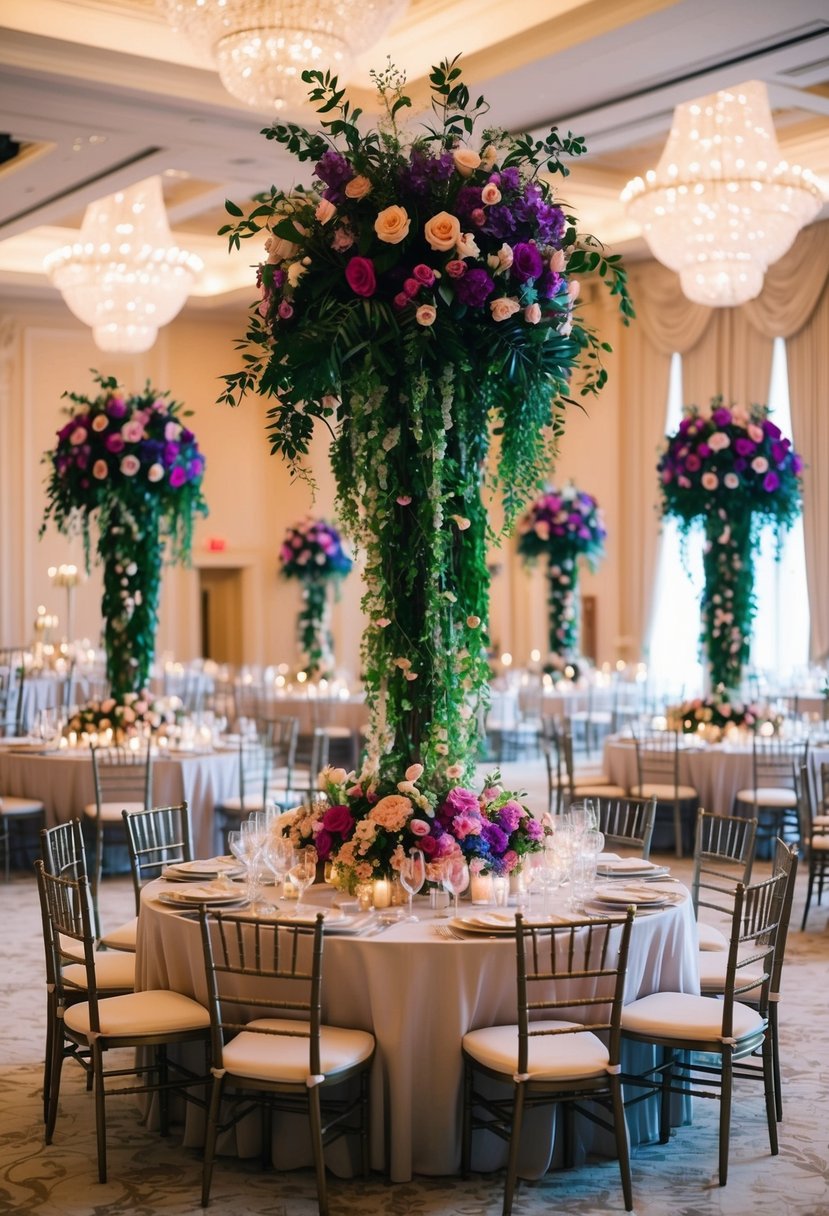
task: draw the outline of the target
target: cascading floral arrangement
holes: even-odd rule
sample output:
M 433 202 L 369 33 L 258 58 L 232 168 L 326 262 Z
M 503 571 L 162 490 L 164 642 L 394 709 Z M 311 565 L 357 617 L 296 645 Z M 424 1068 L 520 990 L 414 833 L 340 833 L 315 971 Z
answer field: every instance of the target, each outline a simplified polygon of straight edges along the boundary
M 549 643 L 551 655 L 567 660 L 578 653 L 579 633 L 579 558 L 585 558 L 591 570 L 595 570 L 605 551 L 606 531 L 601 510 L 593 496 L 569 484 L 560 490 L 550 488 L 533 502 L 518 524 L 518 551 L 528 564 L 543 556 L 547 559 L 549 626 Z
M 288 830 L 295 846 L 313 844 L 321 861 L 335 860 L 332 882 L 339 887 L 353 892 L 358 883 L 395 874 L 411 847 L 421 849 L 427 862 L 427 879 L 439 880 L 441 863 L 452 856 L 463 856 L 477 872 L 507 875 L 519 869 L 525 855 L 541 848 L 549 829 L 533 816 L 517 796 L 502 789 L 498 772 L 489 776 L 481 793 L 455 784 L 442 797 L 417 785 L 423 775 L 422 765 L 412 765 L 394 792 L 379 797 L 342 769 L 326 768 L 320 776 L 320 788 L 327 800 L 298 809 Z
M 247 215 L 233 202 L 226 206 L 236 222 L 224 228 L 231 246 L 266 231 L 266 259 L 257 270 L 260 298 L 249 318 L 244 369 L 227 376 L 224 400 L 235 406 L 249 390 L 269 398 L 269 443 L 301 477 L 316 421 L 333 430 L 331 456 L 341 523 L 365 556 L 363 673 L 370 719 L 367 754 L 357 783 L 367 798 L 397 797 L 400 775 L 420 764 L 424 786 L 437 799 L 471 777 L 487 695 L 488 531 L 483 494 L 491 432 L 499 434 L 498 475 L 508 528 L 551 463 L 574 368 L 585 370 L 581 392 L 597 391 L 605 381 L 600 342 L 578 317 L 579 274 L 592 270 L 611 287 L 625 319 L 632 314 L 624 269 L 593 238 L 577 236 L 574 220 L 555 198 L 547 174 L 568 173 L 562 158 L 584 152 L 583 140 L 552 130 L 543 141 L 489 127 L 472 147 L 476 122 L 488 109 L 482 97 L 472 105 L 456 59 L 431 70 L 432 119 L 412 134 L 398 124 L 410 100 L 394 67 L 374 76 L 383 113 L 377 130 L 364 130 L 335 78 L 316 70 L 302 74 L 321 115 L 321 133 L 278 123 L 263 133 L 312 168 L 313 190 L 269 191 Z
M 155 647 L 162 560 L 186 562 L 190 560 L 194 516 L 208 513 L 201 489 L 206 464 L 193 433 L 183 421 L 190 413 L 148 384 L 141 394 L 125 395 L 114 378 L 93 374 L 102 391 L 94 398 L 67 392 L 69 420 L 57 433 L 57 446 L 43 455 L 49 471 L 41 536 L 50 520 L 65 534 L 82 533 L 87 571 L 90 564 L 90 532 L 93 515 L 98 519 L 98 556 L 103 566 L 104 584 L 102 610 L 107 667 L 112 696 L 119 705 L 127 706 L 126 695 L 140 693 L 148 680 Z
M 343 544 L 339 531 L 325 520 L 308 518 L 288 528 L 279 551 L 281 572 L 284 577 L 297 580 L 301 583 L 303 604 L 298 619 L 298 639 L 304 658 L 305 671 L 310 675 L 324 674 L 333 667 L 333 649 L 327 619 L 329 586 L 345 577 L 351 570 L 353 563 Z
M 803 461 L 769 416 L 767 405 L 727 406 L 719 395 L 706 408 L 688 407 L 676 433 L 669 436 L 658 464 L 662 516 L 676 519 L 686 535 L 697 520 L 702 522 L 705 532 L 704 567 L 705 586 L 701 604 L 702 634 L 712 685 L 738 691 L 744 664 L 748 661 L 756 604 L 754 596 L 753 555 L 762 527 L 773 525 L 779 542 L 801 512 Z

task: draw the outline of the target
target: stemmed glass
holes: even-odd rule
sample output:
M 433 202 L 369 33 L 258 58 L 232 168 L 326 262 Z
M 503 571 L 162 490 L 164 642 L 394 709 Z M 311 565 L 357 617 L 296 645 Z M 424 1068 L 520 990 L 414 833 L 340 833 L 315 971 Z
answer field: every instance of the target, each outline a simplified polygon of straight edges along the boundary
M 314 882 L 318 858 L 316 850 L 310 847 L 298 849 L 294 854 L 293 863 L 288 871 L 288 878 L 298 892 L 296 911 L 300 910 L 304 893 Z
M 399 872 L 400 881 L 408 896 L 408 919 L 415 922 L 419 919 L 413 912 L 413 896 L 421 890 L 425 881 L 425 858 L 423 852 L 418 849 L 411 849 L 407 855 L 402 859 Z
M 232 854 L 240 863 L 244 869 L 246 877 L 246 898 L 251 907 L 255 905 L 257 890 L 258 843 L 254 835 L 248 830 L 234 830 L 228 833 L 228 846 Z
M 271 831 L 267 834 L 262 850 L 262 860 L 268 871 L 272 874 L 274 879 L 275 893 L 279 892 L 285 877 L 291 865 L 293 852 L 291 844 L 288 839 Z M 273 911 L 279 910 L 275 895 Z
M 468 887 L 470 878 L 468 865 L 464 857 L 455 855 L 448 857 L 443 861 L 441 871 L 441 880 L 444 888 L 454 899 L 454 913 L 457 918 L 459 911 L 459 895 Z

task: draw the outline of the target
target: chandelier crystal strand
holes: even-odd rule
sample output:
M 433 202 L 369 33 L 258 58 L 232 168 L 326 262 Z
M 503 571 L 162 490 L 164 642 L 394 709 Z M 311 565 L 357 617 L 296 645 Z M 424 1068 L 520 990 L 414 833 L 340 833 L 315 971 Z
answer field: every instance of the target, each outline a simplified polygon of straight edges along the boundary
M 195 277 L 203 268 L 201 259 L 174 244 L 163 201 L 160 177 L 153 177 L 90 204 L 86 209 L 79 240 L 53 252 L 45 259 L 44 268 L 76 317 L 92 328 L 96 346 L 105 351 L 138 353 L 148 350 L 155 342 L 159 328 L 170 322 L 184 305 Z
M 354 57 L 374 44 L 393 21 L 405 11 L 409 0 L 158 0 L 172 27 L 186 36 L 212 59 L 228 92 L 263 114 L 298 113 L 307 107 L 307 87 L 300 78 L 303 71 L 312 67 L 332 71 L 343 83 L 348 79 Z
M 629 214 L 638 222 L 655 258 L 679 274 L 683 292 L 690 300 L 712 307 L 736 306 L 759 295 L 766 269 L 786 253 L 800 229 L 815 218 L 823 204 L 823 189 L 811 172 L 781 160 L 764 83 L 752 81 L 676 107 L 669 139 L 656 169 L 629 182 L 621 196 Z

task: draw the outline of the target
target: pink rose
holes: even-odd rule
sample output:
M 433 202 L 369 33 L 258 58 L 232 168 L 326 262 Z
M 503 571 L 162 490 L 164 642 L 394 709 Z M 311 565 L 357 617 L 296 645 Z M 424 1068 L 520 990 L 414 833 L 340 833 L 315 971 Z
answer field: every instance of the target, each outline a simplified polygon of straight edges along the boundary
M 78 446 L 84 443 L 87 437 L 87 432 L 85 428 L 81 426 L 77 426 L 72 432 L 69 437 L 69 441 L 72 446 Z
M 396 309 L 401 310 L 409 306 L 411 302 L 410 298 L 403 290 L 394 296 L 393 300 L 393 304 Z
M 484 205 L 494 205 L 501 201 L 502 196 L 499 188 L 493 181 L 483 187 L 481 194 L 481 198 Z
M 445 269 L 446 273 L 452 278 L 459 278 L 466 274 L 467 268 L 464 261 L 458 259 L 454 259 L 447 262 Z
M 126 476 L 133 476 L 140 470 L 140 460 L 135 456 L 130 454 L 123 457 L 120 463 L 120 470 Z
M 336 215 L 337 209 L 335 205 L 329 200 L 324 198 L 320 200 L 315 212 L 315 217 L 321 224 L 327 224 Z
M 423 820 L 414 818 L 409 822 L 409 828 L 413 835 L 420 837 L 424 837 L 430 834 L 430 824 Z
M 336 228 L 332 241 L 332 248 L 338 252 L 345 252 L 353 246 L 355 238 L 351 229 L 344 225 Z
M 415 278 L 411 277 L 405 280 L 403 286 L 404 292 L 408 297 L 413 298 L 420 292 L 422 286 Z
M 563 250 L 559 249 L 554 251 L 549 260 L 549 269 L 555 273 L 562 274 L 566 268 L 566 256 Z
M 490 302 L 490 309 L 492 317 L 495 322 L 502 322 L 515 314 L 520 308 L 518 300 L 511 297 L 500 297 Z
M 528 324 L 535 325 L 539 323 L 541 319 L 541 311 L 540 306 L 536 301 L 524 309 L 524 319 Z
M 292 304 L 287 300 L 284 299 L 280 301 L 278 308 L 278 315 L 281 319 L 288 320 L 294 315 L 294 309 Z
M 323 826 L 327 831 L 343 835 L 354 825 L 354 819 L 348 807 L 343 805 L 335 805 L 326 810 L 322 819 Z
M 122 436 L 126 442 L 139 442 L 143 437 L 144 429 L 142 424 L 134 419 L 124 424 L 121 430 Z
M 106 478 L 108 474 L 108 466 L 105 460 L 97 460 L 93 466 L 92 473 L 95 478 L 99 480 L 102 480 Z
M 345 276 L 348 283 L 354 293 L 364 298 L 372 297 L 376 290 L 376 278 L 373 264 L 370 259 L 360 256 L 354 256 L 349 260 L 345 270 Z
M 435 281 L 435 273 L 428 265 L 422 264 L 417 264 L 412 271 L 412 277 L 416 279 L 425 286 L 432 286 Z

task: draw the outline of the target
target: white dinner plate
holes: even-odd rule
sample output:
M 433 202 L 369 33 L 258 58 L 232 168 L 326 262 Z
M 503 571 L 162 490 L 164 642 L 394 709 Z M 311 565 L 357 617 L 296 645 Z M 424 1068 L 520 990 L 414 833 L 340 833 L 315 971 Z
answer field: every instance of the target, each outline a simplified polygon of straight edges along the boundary
M 453 918 L 450 923 L 453 928 L 466 932 L 491 935 L 496 934 L 512 935 L 515 930 L 515 911 L 493 911 L 464 914 Z M 584 919 L 581 914 L 574 914 L 572 918 L 568 914 L 555 912 L 547 915 L 536 913 L 529 915 L 525 912 L 523 916 L 524 924 L 529 926 L 565 923 L 570 920 Z
M 603 877 L 633 878 L 645 876 L 652 877 L 666 875 L 670 872 L 669 866 L 659 865 L 641 858 L 620 858 L 616 860 L 599 861 L 597 865 L 597 873 Z
M 349 921 L 353 922 L 354 917 L 346 917 L 339 907 L 320 907 L 310 906 L 304 907 L 299 910 L 293 909 L 289 911 L 280 906 L 276 919 L 288 923 L 313 925 L 318 914 L 322 913 L 326 927 L 338 925 L 345 927 L 344 922 Z
M 619 906 L 626 906 L 630 904 L 653 906 L 663 906 L 677 901 L 681 897 L 676 893 L 669 893 L 657 884 L 650 886 L 644 884 L 630 883 L 623 885 L 615 883 L 611 885 L 598 886 L 595 890 L 592 900 L 606 905 Z
M 222 874 L 230 876 L 244 872 L 236 859 L 231 857 L 214 857 L 216 858 L 178 862 L 164 868 L 162 872 L 162 877 L 176 881 L 207 879 L 214 878 Z
M 180 890 L 172 889 L 159 892 L 157 897 L 159 901 L 169 906 L 190 907 L 202 905 L 218 906 L 238 904 L 243 901 L 244 897 L 238 890 L 229 890 L 222 884 L 204 883 L 200 884 L 194 882 L 185 884 Z

